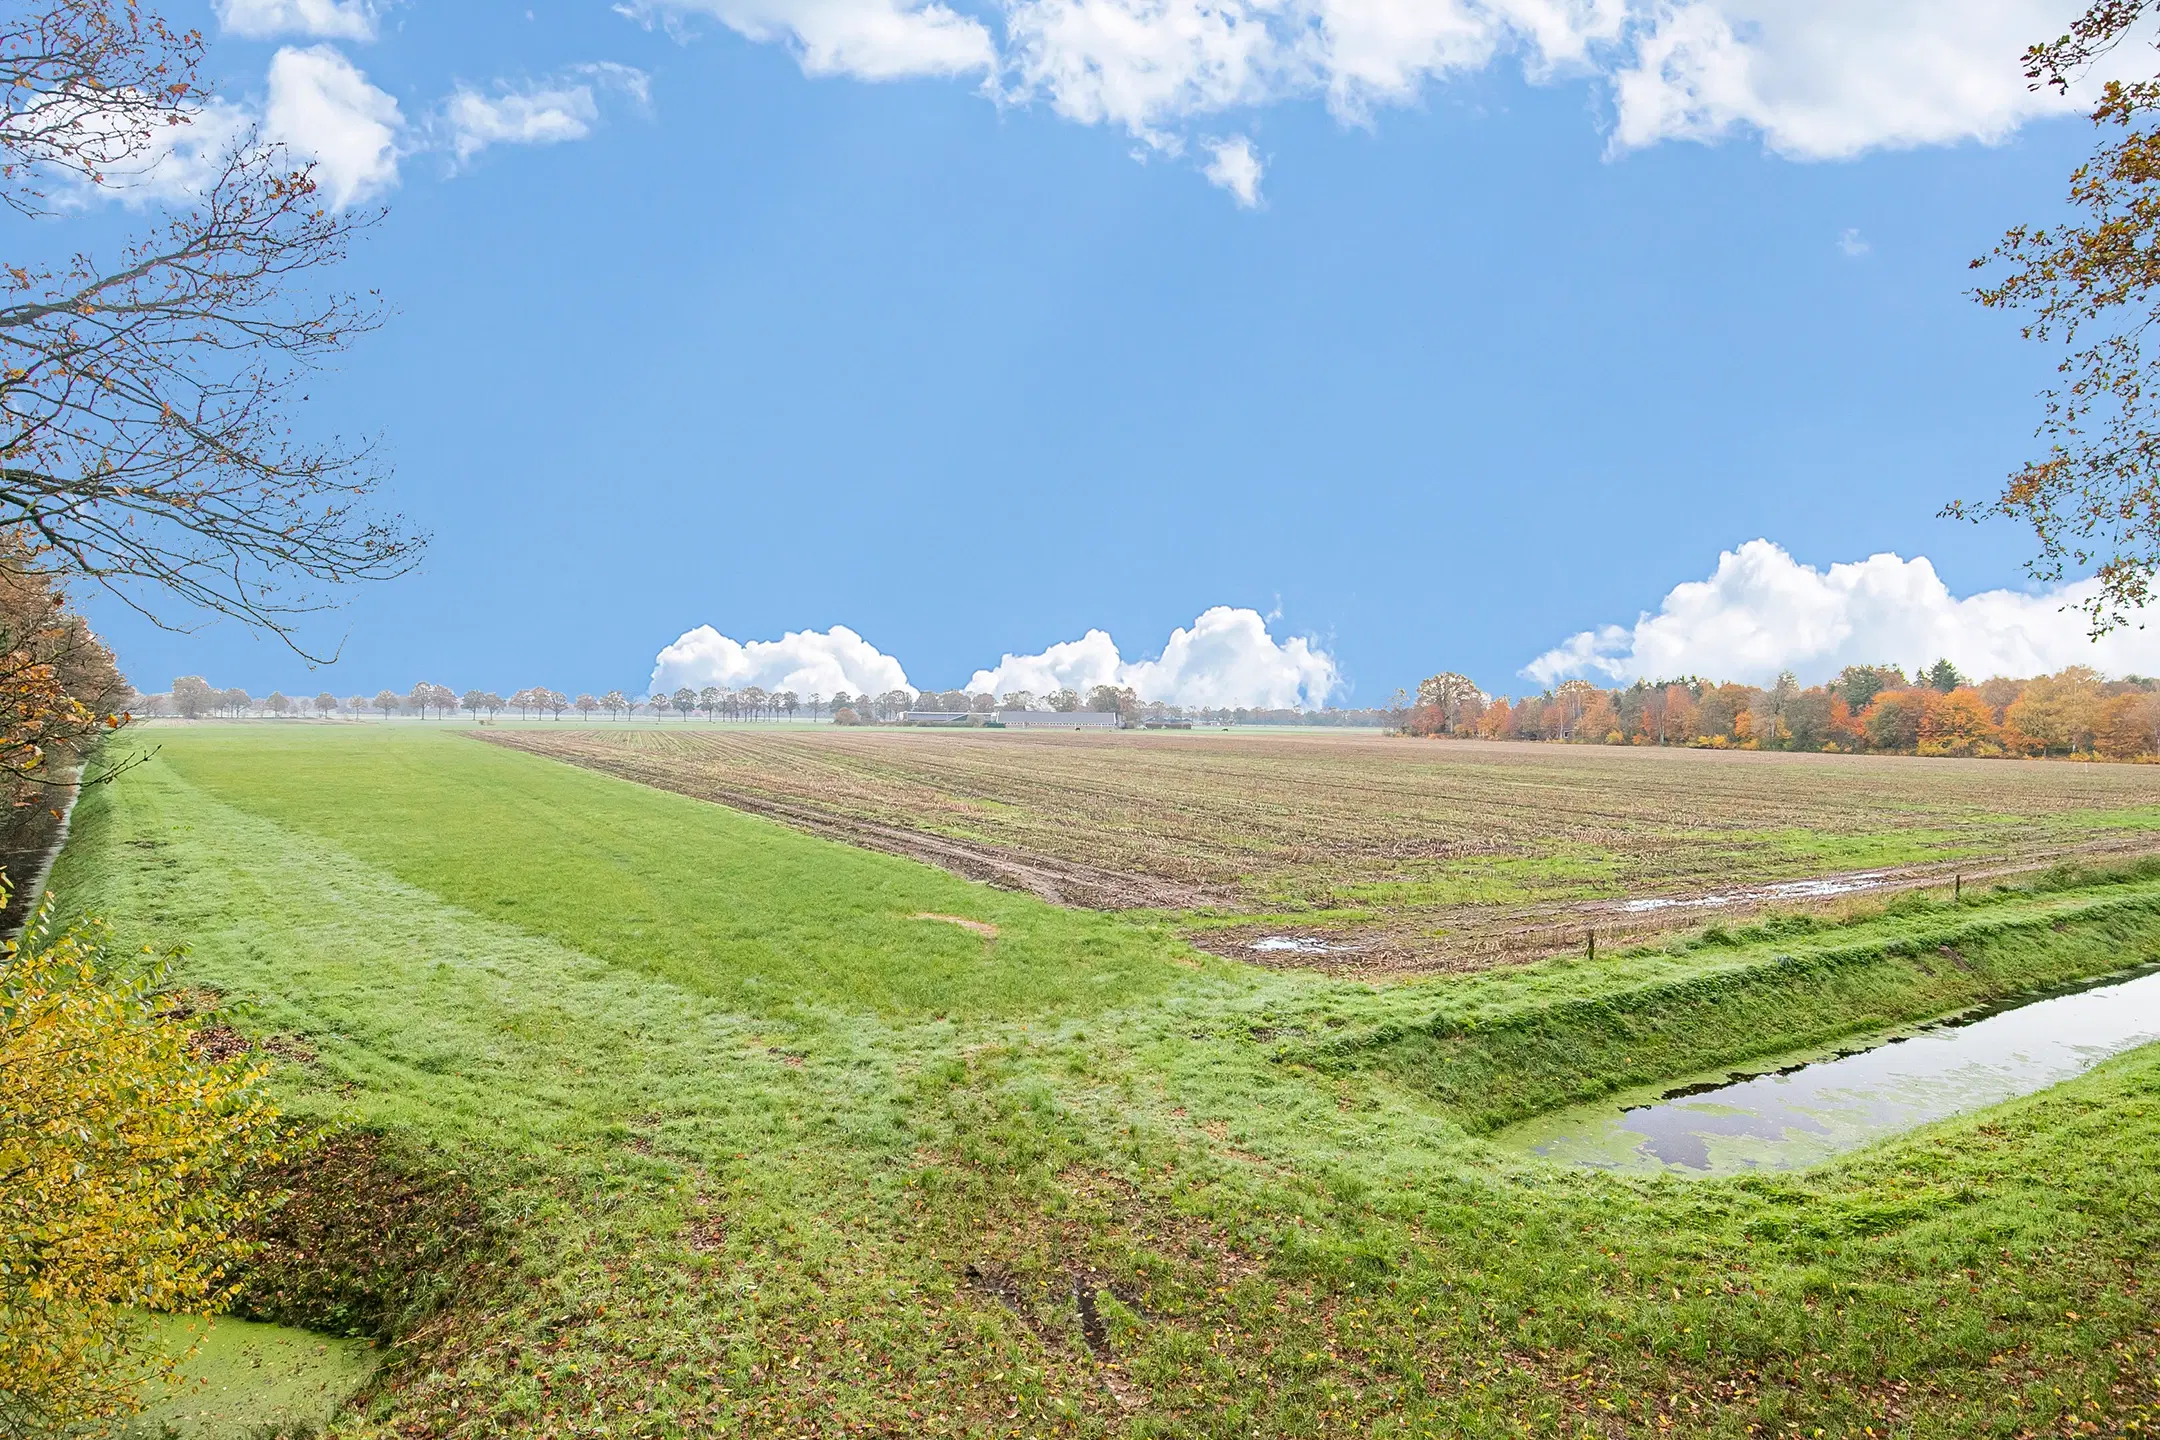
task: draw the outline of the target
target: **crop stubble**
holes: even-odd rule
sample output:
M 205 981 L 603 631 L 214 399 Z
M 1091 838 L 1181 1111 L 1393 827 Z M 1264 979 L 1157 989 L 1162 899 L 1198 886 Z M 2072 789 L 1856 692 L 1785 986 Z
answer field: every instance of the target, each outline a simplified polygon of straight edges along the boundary
M 1613 942 L 1761 908 L 1761 900 L 1630 913 L 1625 900 L 1696 898 L 1741 886 L 1869 872 L 1869 893 L 2019 872 L 2071 858 L 2117 857 L 2160 849 L 2160 767 L 1419 741 L 1366 735 L 945 732 L 697 726 L 488 730 L 488 740 L 726 805 L 1069 905 L 1192 912 L 1195 941 L 1224 954 L 1356 972 L 1474 968 L 1581 946 L 1588 931 Z M 1302 936 L 1337 947 L 1321 953 L 1252 952 L 1259 936 Z

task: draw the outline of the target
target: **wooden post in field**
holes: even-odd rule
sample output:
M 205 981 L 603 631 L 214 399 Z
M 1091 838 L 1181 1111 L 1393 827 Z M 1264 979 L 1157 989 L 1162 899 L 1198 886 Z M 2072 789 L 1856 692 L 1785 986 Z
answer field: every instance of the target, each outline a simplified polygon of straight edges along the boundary
M 1596 943 L 1594 930 L 1586 931 L 1586 957 L 1588 961 L 1594 962 L 1596 957 Z
M 1962 875 L 1957 873 L 1954 877 L 1954 902 L 1961 902 L 1962 884 Z

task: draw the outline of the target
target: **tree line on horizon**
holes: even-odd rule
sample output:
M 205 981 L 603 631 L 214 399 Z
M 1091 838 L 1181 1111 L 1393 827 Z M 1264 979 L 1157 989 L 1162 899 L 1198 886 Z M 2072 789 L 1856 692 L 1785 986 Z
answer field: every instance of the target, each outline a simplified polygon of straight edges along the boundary
M 1687 677 L 1606 689 L 1580 678 L 1523 698 L 1485 695 L 1468 677 L 1451 671 L 1425 679 L 1401 728 L 1414 736 L 1735 749 L 1988 758 L 2060 756 L 2129 761 L 2160 758 L 2160 681 L 2135 675 L 2111 680 L 2088 666 L 2027 678 L 1996 677 L 1974 683 L 1946 659 L 1908 674 L 1896 665 L 1848 666 L 1826 684 L 1802 688 L 1788 671 L 1767 687 Z
M 401 692 L 386 688 L 370 694 L 289 696 L 278 690 L 259 698 L 240 688 L 219 688 L 200 676 L 182 676 L 165 693 L 133 695 L 131 708 L 137 716 L 191 719 L 257 717 L 276 718 L 398 716 L 445 719 L 462 712 L 491 719 L 513 711 L 523 718 L 593 717 L 747 721 L 808 719 L 845 725 L 900 724 L 910 713 L 971 714 L 990 720 L 1001 712 L 1116 712 L 1127 724 L 1152 721 L 1388 728 L 1401 727 L 1406 713 L 1406 692 L 1397 692 L 1397 704 L 1383 708 L 1188 707 L 1140 699 L 1133 689 L 1101 685 L 1084 694 L 1067 687 L 1040 697 L 1026 690 L 1003 693 L 893 689 L 879 694 L 839 691 L 832 695 L 711 686 L 632 696 L 620 689 L 575 695 L 538 685 L 507 696 L 475 688 L 460 692 L 426 681 Z

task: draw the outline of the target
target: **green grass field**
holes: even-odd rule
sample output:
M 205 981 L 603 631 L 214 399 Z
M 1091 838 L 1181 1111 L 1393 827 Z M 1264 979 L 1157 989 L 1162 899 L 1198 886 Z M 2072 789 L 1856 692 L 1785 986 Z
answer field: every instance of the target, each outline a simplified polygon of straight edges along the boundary
M 1070 911 L 699 802 L 455 735 L 396 727 L 205 727 L 159 734 L 157 758 L 85 798 L 54 882 L 68 907 L 106 915 L 123 943 L 188 944 L 181 978 L 225 996 L 225 1018 L 289 1056 L 276 1080 L 295 1113 L 377 1131 L 477 1185 L 506 1244 L 503 1282 L 388 1335 L 382 1372 L 338 1428 L 379 1435 L 1915 1435 L 2147 1434 L 2160 1425 L 2160 1334 L 2144 1271 L 2160 1237 L 2160 1053 L 2137 1051 L 2067 1085 L 1801 1173 L 1694 1182 L 1559 1171 L 1511 1156 L 1481 1137 L 1521 1115 L 2160 956 L 2160 880 L 2142 871 L 1893 905 L 1847 924 L 1792 918 L 1649 950 L 1381 986 L 1242 966 L 1187 948 L 1166 918 Z M 925 914 L 988 922 L 987 938 Z

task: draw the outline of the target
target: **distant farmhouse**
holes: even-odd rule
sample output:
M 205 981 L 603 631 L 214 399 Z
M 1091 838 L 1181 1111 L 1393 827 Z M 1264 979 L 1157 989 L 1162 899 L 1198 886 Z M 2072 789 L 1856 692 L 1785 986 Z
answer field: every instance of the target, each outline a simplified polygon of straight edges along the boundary
M 1025 711 L 998 711 L 991 717 L 1010 728 L 1045 729 L 1116 729 L 1120 723 L 1116 712 L 1100 711 Z
M 957 712 L 911 710 L 902 713 L 901 723 L 917 726 L 959 728 L 975 723 L 1000 723 L 1009 728 L 1044 729 L 1114 729 L 1120 726 L 1119 716 L 1113 712 L 1077 711 L 1070 712 L 1034 711 Z M 1165 722 L 1149 722 L 1149 728 L 1163 728 Z M 1191 728 L 1188 721 L 1182 728 Z

